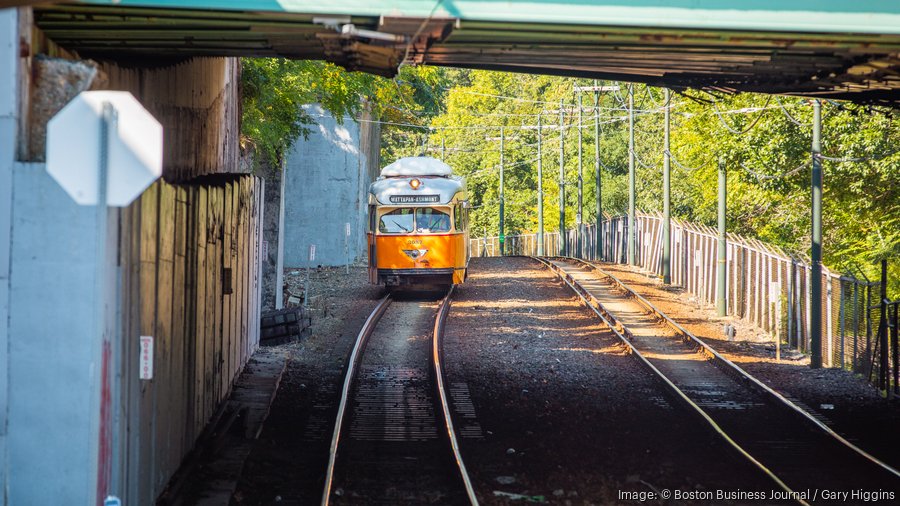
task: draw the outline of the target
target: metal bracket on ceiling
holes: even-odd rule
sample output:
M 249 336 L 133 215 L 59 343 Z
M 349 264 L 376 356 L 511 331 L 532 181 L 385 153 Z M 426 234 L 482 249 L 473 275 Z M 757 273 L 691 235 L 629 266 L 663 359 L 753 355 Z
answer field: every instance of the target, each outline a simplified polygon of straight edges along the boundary
M 331 16 L 327 17 L 323 16 L 316 16 L 312 18 L 312 24 L 322 25 L 328 28 L 339 32 L 342 26 L 351 23 L 351 16 Z
M 405 44 L 407 41 L 407 36 L 400 34 L 380 32 L 381 31 L 358 28 L 352 21 L 350 16 L 338 16 L 336 17 L 313 17 L 313 24 L 319 24 L 329 29 L 341 34 L 341 38 L 346 39 L 366 39 L 397 44 Z
M 429 47 L 434 43 L 445 39 L 460 22 L 455 18 L 428 18 L 397 16 L 381 16 L 376 30 L 361 28 L 352 23 L 350 17 L 315 17 L 313 22 L 324 26 L 334 32 L 317 33 L 316 36 L 324 46 L 326 59 L 352 70 L 361 70 L 389 77 L 396 75 L 398 67 L 403 62 L 414 64 L 423 64 Z

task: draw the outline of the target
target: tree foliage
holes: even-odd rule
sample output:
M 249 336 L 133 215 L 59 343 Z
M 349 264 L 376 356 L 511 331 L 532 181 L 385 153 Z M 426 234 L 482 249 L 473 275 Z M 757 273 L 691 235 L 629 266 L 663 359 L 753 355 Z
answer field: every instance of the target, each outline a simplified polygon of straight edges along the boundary
M 506 234 L 533 232 L 537 229 L 537 119 L 541 118 L 545 230 L 558 230 L 560 144 L 558 111 L 563 100 L 565 135 L 563 141 L 566 227 L 575 223 L 579 169 L 578 136 L 581 131 L 585 222 L 595 222 L 595 156 L 599 145 L 604 213 L 626 213 L 628 198 L 628 137 L 627 104 L 628 84 L 622 83 L 619 91 L 600 93 L 598 110 L 594 108 L 595 94 L 583 93 L 582 129 L 578 128 L 576 85 L 592 85 L 592 80 L 459 70 L 444 74 L 451 84 L 444 92 L 440 114 L 430 114 L 429 129 L 390 129 L 382 151 L 386 162 L 400 156 L 426 153 L 440 158 L 442 141 L 446 161 L 467 178 L 473 206 L 473 234 L 497 235 L 499 223 L 499 127 L 504 129 Z M 722 162 L 728 173 L 728 230 L 774 244 L 804 258 L 810 247 L 811 102 L 805 99 L 748 94 L 714 96 L 696 90 L 674 95 L 671 101 L 672 204 L 675 217 L 711 225 L 716 221 L 717 167 Z M 900 279 L 900 134 L 894 112 L 839 102 L 823 101 L 823 155 L 843 161 L 824 160 L 824 261 L 831 269 L 877 277 L 877 260 L 890 258 L 892 279 Z M 662 209 L 663 112 L 665 105 L 662 90 L 634 84 L 635 111 L 636 198 L 638 208 L 650 212 Z M 600 121 L 599 143 L 595 143 L 594 116 Z
M 473 234 L 496 235 L 499 227 L 499 138 L 503 129 L 504 146 L 506 234 L 533 232 L 538 228 L 537 201 L 538 138 L 540 134 L 545 231 L 558 230 L 560 181 L 565 189 L 566 228 L 575 225 L 579 177 L 583 188 L 584 223 L 596 222 L 596 172 L 598 150 L 604 213 L 626 213 L 628 201 L 628 137 L 627 104 L 629 90 L 634 93 L 635 115 L 636 200 L 639 210 L 658 211 L 662 208 L 663 112 L 668 104 L 671 114 L 672 194 L 674 216 L 714 226 L 716 218 L 717 168 L 721 162 L 728 171 L 728 230 L 774 244 L 803 257 L 810 248 L 810 218 L 811 106 L 809 100 L 748 94 L 715 96 L 691 90 L 677 95 L 666 105 L 662 90 L 622 83 L 618 91 L 583 93 L 580 122 L 576 87 L 595 84 L 592 80 L 427 67 L 402 67 L 394 80 L 346 71 L 329 63 L 268 58 L 243 60 L 242 144 L 276 163 L 311 121 L 299 106 L 317 101 L 339 120 L 358 117 L 365 108 L 383 124 L 382 158 L 386 164 L 402 156 L 426 154 L 443 158 L 467 178 L 471 197 Z M 891 258 L 892 279 L 900 279 L 900 135 L 894 112 L 826 100 L 823 104 L 823 147 L 824 159 L 824 261 L 830 268 L 877 277 L 876 261 Z M 595 142 L 595 117 L 601 129 Z M 579 133 L 582 147 L 581 165 L 578 156 Z M 560 139 L 560 108 L 563 135 Z
M 244 58 L 242 62 L 242 112 L 241 133 L 242 147 L 252 150 L 259 156 L 264 156 L 276 166 L 297 137 L 308 134 L 306 126 L 313 121 L 300 106 L 317 102 L 341 123 L 348 118 L 356 118 L 364 109 L 387 121 L 405 121 L 410 114 L 425 113 L 436 110 L 438 98 L 430 96 L 432 88 L 440 88 L 441 70 L 430 67 L 404 67 L 397 79 L 392 80 L 359 72 L 349 72 L 331 63 L 308 60 L 289 60 L 282 58 Z

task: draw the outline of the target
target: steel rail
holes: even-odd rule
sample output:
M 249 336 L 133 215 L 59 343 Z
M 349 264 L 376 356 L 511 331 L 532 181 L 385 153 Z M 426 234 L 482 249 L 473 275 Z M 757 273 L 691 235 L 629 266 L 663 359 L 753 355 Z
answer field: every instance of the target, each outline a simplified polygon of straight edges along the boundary
M 359 333 L 349 358 L 344 380 L 329 453 L 329 459 L 321 502 L 321 506 L 329 506 L 341 432 L 352 385 L 367 342 L 392 300 L 388 293 L 381 299 L 363 325 Z M 442 300 L 435 317 L 432 344 L 432 371 L 448 438 L 455 463 L 471 506 L 479 506 L 476 495 L 461 455 L 456 431 L 451 418 L 450 405 L 444 384 L 443 369 L 441 361 L 442 353 L 442 340 L 445 323 L 451 303 L 453 288 L 451 288 Z
M 448 398 L 444 384 L 442 361 L 442 340 L 446 318 L 451 304 L 451 298 L 454 290 L 453 286 L 442 301 L 435 320 L 432 344 L 432 362 L 436 385 L 446 427 L 448 437 L 457 467 L 471 505 L 478 506 L 479 503 L 460 452 L 457 434 L 451 416 Z
M 737 376 L 741 379 L 748 382 L 759 391 L 782 404 L 848 448 L 897 477 L 900 477 L 900 471 L 875 457 L 846 439 L 811 414 L 728 359 L 656 307 L 645 298 L 637 293 L 626 284 L 613 275 L 607 272 L 595 264 L 577 258 L 565 258 L 566 260 L 578 262 L 607 277 L 630 297 L 634 299 L 648 311 L 680 335 L 685 342 L 692 342 L 717 365 L 727 373 Z
M 362 352 L 369 337 L 375 329 L 377 323 L 392 301 L 390 292 L 381 299 L 363 325 L 358 335 L 348 360 L 342 391 L 329 452 L 329 459 L 321 502 L 321 506 L 328 506 L 330 499 L 338 446 L 350 391 L 350 387 L 356 375 L 356 370 L 362 356 Z
M 578 283 L 573 277 L 545 258 L 537 257 L 529 257 L 545 265 L 569 286 L 581 299 L 628 348 L 631 354 L 637 357 L 643 365 L 655 374 L 674 395 L 688 406 L 698 415 L 725 441 L 735 450 L 792 497 L 801 505 L 811 506 L 805 501 L 776 475 L 748 452 L 734 440 L 697 404 L 691 399 L 663 373 L 650 362 L 631 342 L 625 335 L 631 332 L 626 328 L 591 294 Z M 568 257 L 559 257 L 566 260 L 575 260 Z

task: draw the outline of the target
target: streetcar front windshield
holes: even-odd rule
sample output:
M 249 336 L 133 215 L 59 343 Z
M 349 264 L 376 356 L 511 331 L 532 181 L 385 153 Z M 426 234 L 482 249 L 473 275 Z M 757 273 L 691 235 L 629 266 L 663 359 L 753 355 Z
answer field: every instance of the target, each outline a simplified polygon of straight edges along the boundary
M 412 233 L 415 228 L 414 216 L 414 212 L 412 208 L 398 208 L 382 215 L 379 224 L 379 232 L 389 234 Z
M 451 227 L 451 222 L 449 213 L 437 209 L 429 208 L 417 208 L 415 212 L 415 218 L 417 232 L 424 233 L 432 233 L 449 232 Z

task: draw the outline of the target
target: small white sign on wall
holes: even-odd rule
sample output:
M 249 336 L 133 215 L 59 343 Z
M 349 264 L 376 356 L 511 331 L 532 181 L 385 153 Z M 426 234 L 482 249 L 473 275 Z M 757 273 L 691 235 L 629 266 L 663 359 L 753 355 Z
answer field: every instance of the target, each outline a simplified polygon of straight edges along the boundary
M 315 261 L 316 246 L 314 244 L 309 246 L 309 261 L 311 262 Z
M 145 380 L 149 380 L 153 378 L 153 358 L 154 354 L 153 349 L 153 336 L 140 336 L 140 357 L 139 366 L 140 370 L 139 375 L 140 379 Z
M 769 302 L 776 302 L 780 298 L 781 292 L 781 283 L 777 281 L 771 281 L 769 284 Z
M 345 233 L 346 237 L 350 237 L 351 235 L 351 227 L 349 222 L 345 222 Z

